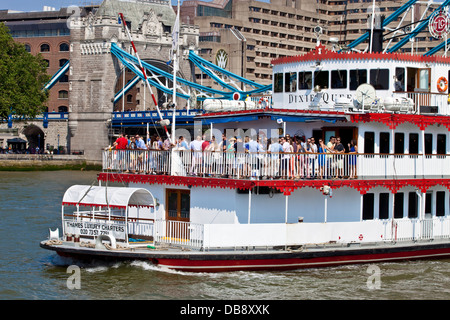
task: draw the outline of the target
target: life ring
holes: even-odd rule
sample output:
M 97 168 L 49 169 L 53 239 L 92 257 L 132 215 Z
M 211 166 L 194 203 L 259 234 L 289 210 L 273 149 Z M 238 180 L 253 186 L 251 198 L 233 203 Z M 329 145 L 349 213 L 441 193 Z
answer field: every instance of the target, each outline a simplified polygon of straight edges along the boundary
M 437 88 L 439 92 L 443 92 L 447 91 L 448 87 L 448 82 L 446 78 L 444 77 L 440 77 L 437 82 Z
M 266 108 L 268 105 L 268 99 L 263 97 L 261 97 L 258 103 L 259 106 L 263 108 Z

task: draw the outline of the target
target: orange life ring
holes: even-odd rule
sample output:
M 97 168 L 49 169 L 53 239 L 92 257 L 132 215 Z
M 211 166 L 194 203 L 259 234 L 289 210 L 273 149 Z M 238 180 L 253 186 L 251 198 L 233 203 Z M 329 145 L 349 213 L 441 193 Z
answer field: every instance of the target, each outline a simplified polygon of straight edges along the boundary
M 437 88 L 439 92 L 443 92 L 447 91 L 448 87 L 448 82 L 446 78 L 444 77 L 440 77 L 437 82 Z

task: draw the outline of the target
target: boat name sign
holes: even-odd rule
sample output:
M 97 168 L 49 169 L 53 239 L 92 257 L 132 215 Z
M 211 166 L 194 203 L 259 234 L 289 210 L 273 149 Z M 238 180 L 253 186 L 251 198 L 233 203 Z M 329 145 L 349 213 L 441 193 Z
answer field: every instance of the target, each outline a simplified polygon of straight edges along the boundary
M 65 220 L 65 232 L 76 235 L 93 236 L 97 236 L 104 235 L 113 236 L 118 239 L 125 239 L 125 225 L 123 224 L 100 223 L 96 222 L 79 221 Z
M 316 94 L 302 94 L 298 95 L 292 94 L 288 94 L 288 98 L 289 96 L 288 103 L 295 103 L 310 102 L 314 101 Z M 351 100 L 354 97 L 350 94 L 330 94 L 326 92 L 323 92 L 321 99 L 324 103 L 328 103 L 337 99 L 335 98 L 346 98 Z

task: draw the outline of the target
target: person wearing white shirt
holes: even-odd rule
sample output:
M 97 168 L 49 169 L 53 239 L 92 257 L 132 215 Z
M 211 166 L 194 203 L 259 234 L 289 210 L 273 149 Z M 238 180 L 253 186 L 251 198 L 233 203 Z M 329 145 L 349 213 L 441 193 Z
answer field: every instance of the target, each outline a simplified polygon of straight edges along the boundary
M 196 140 L 193 140 L 190 144 L 190 148 L 193 152 L 191 171 L 192 176 L 197 174 L 197 170 L 201 168 L 202 158 L 202 146 L 203 140 L 202 142 L 201 136 L 197 136 Z

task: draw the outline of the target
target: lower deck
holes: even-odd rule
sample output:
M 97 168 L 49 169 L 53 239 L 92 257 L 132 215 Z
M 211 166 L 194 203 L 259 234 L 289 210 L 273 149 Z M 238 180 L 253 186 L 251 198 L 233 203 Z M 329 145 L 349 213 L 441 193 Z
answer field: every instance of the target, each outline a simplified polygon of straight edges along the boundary
M 59 255 L 82 260 L 145 260 L 163 268 L 173 269 L 181 271 L 209 272 L 263 270 L 289 270 L 303 268 L 327 267 L 348 264 L 374 263 L 424 259 L 440 259 L 450 257 L 450 243 L 449 239 L 433 241 L 407 241 L 399 243 L 392 242 L 386 243 L 374 243 L 338 245 L 334 244 L 306 245 L 298 247 L 256 248 L 238 248 L 231 250 L 194 251 L 168 246 L 150 246 L 142 248 L 89 248 L 76 243 L 65 242 L 53 243 L 46 241 L 41 242 L 41 248 L 56 251 Z
M 388 181 L 396 186 L 380 184 L 368 187 L 354 181 L 339 185 L 332 181 L 311 181 L 309 185 L 303 185 L 289 181 L 278 181 L 269 186 L 264 182 L 244 180 L 217 179 L 229 183 L 210 185 L 216 179 L 163 176 L 157 176 L 153 182 L 147 181 L 143 175 L 140 181 L 126 179 L 140 175 L 120 175 L 100 174 L 99 181 L 105 184 L 116 182 L 127 183 L 129 188 L 150 194 L 154 204 L 147 207 L 136 206 L 108 209 L 95 207 L 78 209 L 73 213 L 63 208 L 63 235 L 78 235 L 90 240 L 102 235 L 113 235 L 116 240 L 127 245 L 134 241 L 150 240 L 157 244 L 164 244 L 201 251 L 243 248 L 265 248 L 331 244 L 336 245 L 450 239 L 449 190 L 440 180 L 431 185 L 429 180 L 426 189 L 398 181 Z

